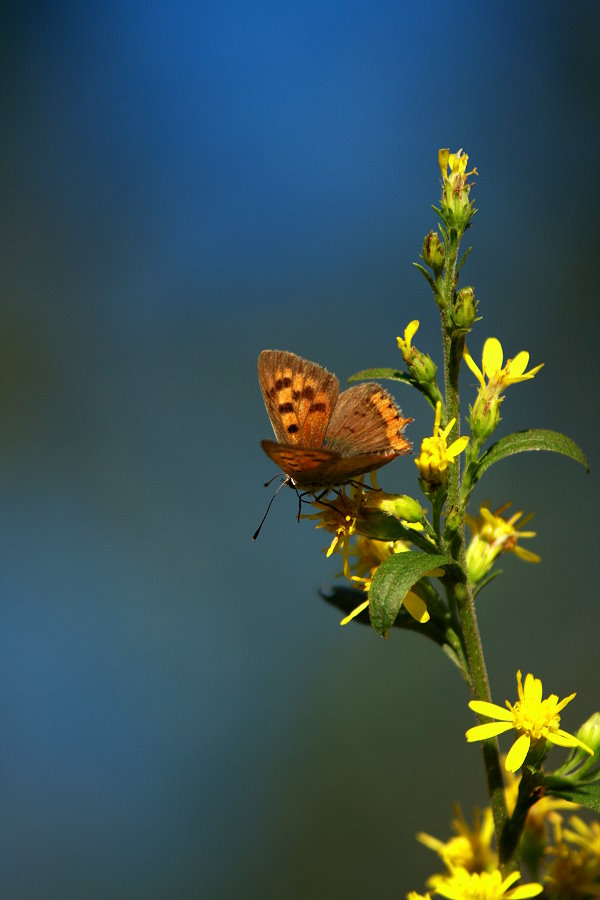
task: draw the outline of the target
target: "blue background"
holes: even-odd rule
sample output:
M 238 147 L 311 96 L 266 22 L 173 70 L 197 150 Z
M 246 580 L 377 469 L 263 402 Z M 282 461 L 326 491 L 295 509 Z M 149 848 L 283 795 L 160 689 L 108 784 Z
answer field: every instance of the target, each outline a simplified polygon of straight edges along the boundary
M 340 630 L 338 614 L 316 595 L 338 570 L 322 553 L 325 535 L 295 521 L 296 499 L 280 494 L 256 545 L 250 539 L 271 494 L 261 486 L 275 471 L 258 443 L 271 432 L 256 380 L 256 357 L 263 346 L 294 350 L 346 378 L 360 368 L 401 363 L 394 339 L 413 317 L 422 320 L 417 343 L 439 360 L 439 325 L 428 288 L 413 267 L 439 198 L 438 147 L 465 148 L 478 169 L 473 250 L 462 282 L 475 285 L 484 318 L 468 341 L 476 359 L 487 335 L 499 336 L 509 357 L 524 347 L 546 365 L 535 380 L 508 390 L 500 434 L 533 425 L 566 431 L 588 451 L 592 475 L 561 457 L 525 455 L 493 469 L 474 498 L 536 511 L 538 567 L 505 557 L 504 573 L 480 599 L 481 624 L 495 700 L 514 697 L 516 668 L 542 676 L 546 693 L 579 693 L 562 720 L 571 731 L 599 705 L 596 570 L 598 480 L 598 5 L 592 2 L 391 3 L 57 3 L 4 6 L 0 57 L 3 91 L 3 220 L 0 343 L 2 796 L 0 806 L 3 898 L 180 897 L 393 898 L 421 885 L 439 863 L 413 839 L 419 829 L 447 837 L 452 803 L 459 799 L 467 812 L 486 799 L 480 751 L 463 740 L 471 719 L 464 685 L 434 646 L 399 631 L 386 644 L 359 624 Z M 417 395 L 397 387 L 415 445 L 432 427 L 431 413 Z M 380 473 L 383 488 L 416 494 L 415 465 L 408 456 Z M 464 375 L 465 401 L 472 399 L 474 378 Z

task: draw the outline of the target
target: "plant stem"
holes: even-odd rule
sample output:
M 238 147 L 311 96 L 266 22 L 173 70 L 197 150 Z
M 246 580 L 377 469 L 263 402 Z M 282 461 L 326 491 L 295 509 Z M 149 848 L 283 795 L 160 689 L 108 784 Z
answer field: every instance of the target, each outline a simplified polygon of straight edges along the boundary
M 474 699 L 491 702 L 491 695 L 473 597 L 466 573 L 466 551 L 464 531 L 464 510 L 461 499 L 460 469 L 458 459 L 455 464 L 448 467 L 447 521 L 444 537 L 446 548 L 459 565 L 459 574 L 447 573 L 447 586 L 460 616 L 471 684 Z M 446 406 L 446 424 L 455 417 L 456 423 L 448 440 L 454 440 L 460 435 L 459 375 L 465 337 L 453 334 L 451 314 L 458 279 L 456 268 L 461 236 L 455 233 L 455 240 L 451 241 L 446 260 L 441 309 L 444 355 Z M 508 819 L 497 739 L 493 738 L 483 742 L 483 755 L 490 800 L 494 821 L 497 846 L 501 864 L 509 871 L 515 867 L 502 857 L 503 837 Z

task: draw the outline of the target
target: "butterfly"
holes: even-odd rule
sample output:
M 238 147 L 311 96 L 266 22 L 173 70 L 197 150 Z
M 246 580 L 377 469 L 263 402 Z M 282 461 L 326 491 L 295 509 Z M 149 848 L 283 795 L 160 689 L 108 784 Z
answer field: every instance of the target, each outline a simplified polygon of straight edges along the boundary
M 317 364 L 288 351 L 263 350 L 258 357 L 258 377 L 266 408 L 277 440 L 263 440 L 261 444 L 267 455 L 283 470 L 292 486 L 314 492 L 346 483 L 359 476 L 377 469 L 410 450 L 411 445 L 403 434 L 405 426 L 413 420 L 404 418 L 393 397 L 377 383 L 365 383 L 350 387 L 339 394 L 339 382 L 336 376 Z

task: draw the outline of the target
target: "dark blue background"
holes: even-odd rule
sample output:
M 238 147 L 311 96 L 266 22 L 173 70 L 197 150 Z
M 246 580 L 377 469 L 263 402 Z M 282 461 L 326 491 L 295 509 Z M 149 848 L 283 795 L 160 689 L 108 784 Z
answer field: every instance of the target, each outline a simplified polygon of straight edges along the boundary
M 594 469 L 589 477 L 569 460 L 531 454 L 503 463 L 487 476 L 475 497 L 535 511 L 541 567 L 506 558 L 505 573 L 480 599 L 481 622 L 495 700 L 514 697 L 516 668 L 542 676 L 546 693 L 579 694 L 562 719 L 569 731 L 598 706 L 596 579 L 598 435 L 598 5 L 592 2 L 390 3 L 64 3 L 16 4 L 2 13 L 3 217 L 0 353 L 2 648 L 2 896 L 8 898 L 122 897 L 391 898 L 417 887 L 440 865 L 413 837 L 421 829 L 446 837 L 454 799 L 470 807 L 486 803 L 480 751 L 463 740 L 470 718 L 464 686 L 437 650 L 411 634 L 394 633 L 387 644 L 359 625 L 344 629 L 315 591 L 338 570 L 321 552 L 326 536 L 295 520 L 296 500 L 280 494 L 256 546 L 249 541 L 270 496 L 261 485 L 275 470 L 258 445 L 271 431 L 256 382 L 256 357 L 263 346 L 292 349 L 346 377 L 360 368 L 401 363 L 394 339 L 413 317 L 422 320 L 417 342 L 439 359 L 439 325 L 427 286 L 411 265 L 436 218 L 429 205 L 439 199 L 438 147 L 466 148 L 480 173 L 474 193 L 479 207 L 464 283 L 474 283 L 484 318 L 468 342 L 476 359 L 487 335 L 499 336 L 509 357 L 524 347 L 547 365 L 533 381 L 508 390 L 501 432 L 537 425 L 566 431 L 584 446 Z M 429 408 L 400 385 L 397 390 L 417 444 L 433 423 Z M 415 464 L 407 457 L 381 473 L 382 487 L 416 494 Z M 474 378 L 465 373 L 465 402 L 472 399 Z

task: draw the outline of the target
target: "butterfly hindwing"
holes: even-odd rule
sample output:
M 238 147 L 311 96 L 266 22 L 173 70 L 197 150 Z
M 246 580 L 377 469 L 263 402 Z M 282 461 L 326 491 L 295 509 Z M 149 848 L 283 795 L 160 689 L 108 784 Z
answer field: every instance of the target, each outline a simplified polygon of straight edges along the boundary
M 263 350 L 258 359 L 259 381 L 266 408 L 279 444 L 316 448 L 321 447 L 339 393 L 339 380 L 324 368 L 288 351 Z
M 339 461 L 338 453 L 321 449 L 295 446 L 287 446 L 264 439 L 261 444 L 268 456 L 300 487 L 321 486 L 328 483 L 328 472 L 335 469 Z

